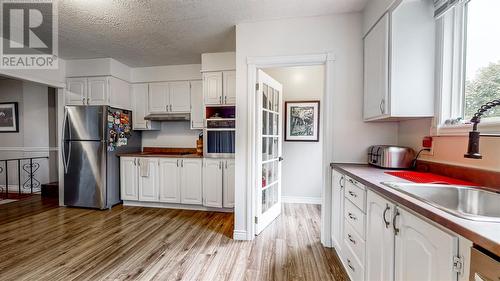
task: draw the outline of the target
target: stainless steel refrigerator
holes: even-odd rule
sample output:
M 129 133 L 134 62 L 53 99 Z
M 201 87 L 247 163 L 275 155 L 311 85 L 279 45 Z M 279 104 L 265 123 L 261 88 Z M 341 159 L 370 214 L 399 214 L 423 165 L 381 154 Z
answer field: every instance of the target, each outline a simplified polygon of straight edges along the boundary
M 120 167 L 118 153 L 141 151 L 141 132 L 132 130 L 132 112 L 106 106 L 66 106 L 63 124 L 63 136 L 62 153 L 64 169 L 64 202 L 66 206 L 106 209 L 121 202 L 120 197 L 119 171 Z

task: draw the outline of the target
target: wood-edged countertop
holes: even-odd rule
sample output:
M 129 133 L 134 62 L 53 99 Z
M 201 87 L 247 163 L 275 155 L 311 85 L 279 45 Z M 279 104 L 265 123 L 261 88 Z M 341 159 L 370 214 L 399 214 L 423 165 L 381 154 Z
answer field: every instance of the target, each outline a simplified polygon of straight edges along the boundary
M 161 158 L 203 158 L 203 155 L 193 154 L 179 154 L 171 153 L 151 152 L 133 152 L 129 153 L 124 153 L 116 154 L 120 157 L 142 157 Z
M 351 164 L 331 163 L 332 169 L 336 170 L 350 177 L 363 184 L 371 190 L 391 200 L 452 231 L 500 257 L 500 223 L 474 221 L 460 218 L 439 209 L 422 201 L 398 191 L 384 185 L 380 182 L 398 181 L 396 182 L 409 182 L 402 179 L 385 173 L 387 170 L 361 164 Z

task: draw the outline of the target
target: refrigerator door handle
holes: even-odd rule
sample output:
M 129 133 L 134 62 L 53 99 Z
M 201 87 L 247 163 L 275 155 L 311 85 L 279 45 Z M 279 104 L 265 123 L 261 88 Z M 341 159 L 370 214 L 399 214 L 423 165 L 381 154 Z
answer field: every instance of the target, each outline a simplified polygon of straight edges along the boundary
M 61 140 L 62 159 L 64 168 L 65 175 L 68 171 L 69 163 L 69 158 L 71 151 L 71 143 L 69 140 L 69 148 L 68 159 L 66 156 L 65 142 L 66 136 L 66 126 L 69 126 L 68 121 L 67 123 L 68 117 L 68 112 L 69 111 L 65 110 L 62 127 L 63 127 L 63 132 Z M 68 130 L 71 134 L 71 132 L 68 127 Z

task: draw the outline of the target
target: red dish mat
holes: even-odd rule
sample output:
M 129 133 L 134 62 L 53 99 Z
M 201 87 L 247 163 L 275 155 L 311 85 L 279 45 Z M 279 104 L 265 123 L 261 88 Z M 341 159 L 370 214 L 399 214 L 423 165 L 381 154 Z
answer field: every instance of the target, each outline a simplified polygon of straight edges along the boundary
M 477 184 L 448 177 L 434 174 L 430 173 L 419 172 L 409 171 L 394 171 L 392 172 L 384 172 L 387 174 L 394 176 L 416 183 L 441 183 L 457 185 L 474 186 L 478 186 Z

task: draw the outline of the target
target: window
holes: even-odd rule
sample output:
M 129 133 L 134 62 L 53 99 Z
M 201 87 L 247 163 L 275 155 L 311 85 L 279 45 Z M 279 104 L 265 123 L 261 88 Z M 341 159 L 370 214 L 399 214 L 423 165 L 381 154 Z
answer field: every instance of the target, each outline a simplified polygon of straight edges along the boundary
M 464 66 L 465 84 L 464 89 L 465 103 L 464 114 L 465 120 L 470 120 L 479 107 L 489 101 L 500 98 L 500 34 L 499 30 L 500 24 L 500 17 L 498 13 L 500 10 L 500 0 L 471 0 L 466 5 L 465 68 Z M 497 107 L 490 110 L 484 117 L 500 117 L 500 108 Z
M 435 133 L 440 135 L 453 134 L 466 134 L 470 129 L 469 121 L 480 106 L 494 99 L 500 99 L 500 33 L 498 28 L 500 24 L 500 0 L 438 0 L 436 5 L 436 32 L 437 36 L 436 53 L 436 89 L 437 93 L 436 110 L 436 117 L 434 123 Z M 483 118 L 480 126 L 482 132 L 500 133 L 500 108 L 492 108 Z M 449 4 L 443 9 L 443 3 Z

